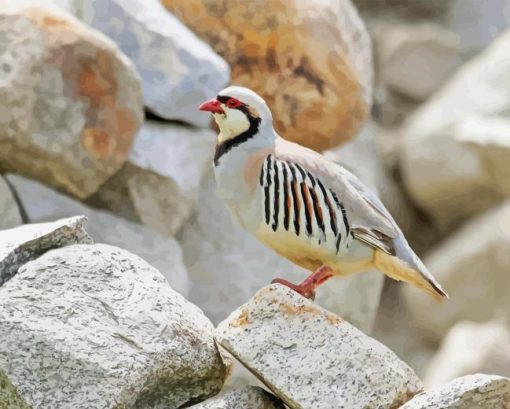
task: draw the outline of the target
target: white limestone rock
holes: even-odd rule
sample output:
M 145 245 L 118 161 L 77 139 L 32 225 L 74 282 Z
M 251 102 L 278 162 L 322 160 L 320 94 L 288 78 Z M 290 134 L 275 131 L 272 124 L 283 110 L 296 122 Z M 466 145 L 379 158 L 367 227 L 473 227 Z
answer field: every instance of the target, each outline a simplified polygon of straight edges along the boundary
M 247 386 L 232 391 L 222 396 L 214 398 L 193 406 L 189 409 L 285 409 L 283 403 L 278 398 L 259 387 L 251 386 Z
M 91 203 L 97 202 L 102 207 L 106 207 L 118 214 L 139 220 L 146 225 L 163 234 L 173 236 L 182 226 L 197 206 L 198 189 L 205 173 L 212 172 L 212 160 L 215 136 L 213 131 L 205 129 L 201 130 L 174 124 L 163 123 L 149 120 L 142 127 L 136 139 L 127 164 L 121 169 L 117 175 L 105 184 L 91 200 Z
M 510 379 L 494 375 L 476 374 L 456 379 L 445 385 L 423 393 L 416 396 L 404 405 L 399 409 L 507 409 L 510 405 Z
M 488 373 L 503 376 L 510 377 L 510 330 L 503 320 L 495 320 L 483 323 L 477 323 L 466 321 L 459 322 L 451 329 L 443 340 L 439 350 L 430 363 L 423 382 L 428 386 L 433 387 L 442 385 L 458 377 L 474 373 Z
M 112 175 L 119 169 L 127 158 L 134 138 L 143 119 L 143 106 L 140 80 L 133 65 L 112 41 L 99 32 L 87 26 L 63 10 L 48 2 L 24 0 L 0 2 L 0 42 L 2 49 L 0 57 L 0 162 L 3 169 L 37 179 L 82 199 L 91 195 Z
M 13 195 L 9 187 L 4 178 L 0 176 L 0 230 L 11 228 L 16 226 L 22 223 L 22 219 L 19 208 Z
M 15 189 L 30 222 L 40 222 L 77 214 L 84 214 L 89 219 L 88 230 L 95 241 L 118 246 L 140 256 L 161 271 L 174 290 L 186 296 L 189 288 L 189 282 L 186 270 L 182 262 L 182 254 L 179 244 L 172 238 L 163 236 L 145 226 L 122 219 L 106 212 L 90 208 L 50 189 L 43 185 L 16 175 L 7 175 L 7 179 Z
M 206 398 L 218 392 L 222 385 L 225 374 L 225 367 L 213 338 L 213 326 L 200 310 L 171 289 L 164 277 L 154 268 L 137 256 L 113 246 L 98 244 L 94 245 L 74 245 L 50 251 L 19 269 L 18 274 L 0 288 L 0 376 L 12 383 L 3 387 L 15 388 L 18 396 L 30 407 L 88 409 L 125 408 L 179 408 L 188 402 Z
M 174 120 L 180 120 L 197 126 L 206 127 L 211 121 L 207 115 L 197 115 L 197 108 L 200 103 L 213 97 L 229 83 L 230 71 L 226 62 L 156 0 L 94 0 L 83 2 L 80 16 L 86 23 L 99 30 L 114 40 L 118 45 L 135 64 L 142 78 L 145 104 L 151 111 L 161 117 Z
M 466 320 L 482 322 L 502 315 L 510 322 L 510 299 L 508 295 L 508 267 L 510 263 L 510 200 L 471 220 L 444 241 L 437 245 L 423 260 L 449 294 L 450 299 L 443 303 L 437 303 L 409 286 L 401 286 L 404 301 L 403 306 L 409 314 L 410 322 L 414 323 L 415 330 L 420 332 L 432 342 L 438 342 L 458 320 Z
M 413 200 L 431 216 L 436 225 L 445 231 L 466 218 L 491 206 L 510 196 L 509 162 L 510 144 L 508 137 L 510 130 L 510 61 L 507 57 L 510 52 L 510 31 L 507 31 L 486 50 L 460 69 L 442 89 L 431 98 L 411 117 L 402 131 L 404 139 L 400 158 L 403 180 Z
M 82 216 L 78 216 L 46 223 L 27 224 L 10 229 L 0 231 L 0 285 L 13 277 L 24 264 L 38 257 L 42 254 L 51 249 L 79 243 L 90 244 L 93 242 L 91 238 L 84 229 L 86 218 Z
M 376 406 L 381 409 L 398 407 L 422 389 L 421 382 L 410 368 L 382 344 L 367 336 L 339 317 L 325 310 L 286 287 L 279 285 L 271 285 L 260 290 L 252 299 L 232 313 L 216 330 L 216 337 L 219 343 L 262 380 L 291 409 L 323 409 L 345 407 L 352 409 L 372 407 Z

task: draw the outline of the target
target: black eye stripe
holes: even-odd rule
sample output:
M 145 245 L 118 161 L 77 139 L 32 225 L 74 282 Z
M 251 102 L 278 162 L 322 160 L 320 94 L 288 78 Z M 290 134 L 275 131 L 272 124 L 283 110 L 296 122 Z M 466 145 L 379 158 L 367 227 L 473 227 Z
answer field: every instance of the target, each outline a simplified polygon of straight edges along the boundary
M 244 102 L 239 101 L 241 105 L 234 107 L 229 107 L 232 109 L 236 109 L 240 110 L 245 113 L 248 114 L 248 113 L 247 109 L 248 105 L 243 103 Z M 227 104 L 229 99 L 233 98 L 229 96 L 226 96 L 218 95 L 217 98 L 218 101 L 224 104 Z
M 222 103 L 226 104 L 227 102 L 231 97 L 227 96 L 223 96 L 219 95 L 217 96 L 217 100 L 221 102 Z

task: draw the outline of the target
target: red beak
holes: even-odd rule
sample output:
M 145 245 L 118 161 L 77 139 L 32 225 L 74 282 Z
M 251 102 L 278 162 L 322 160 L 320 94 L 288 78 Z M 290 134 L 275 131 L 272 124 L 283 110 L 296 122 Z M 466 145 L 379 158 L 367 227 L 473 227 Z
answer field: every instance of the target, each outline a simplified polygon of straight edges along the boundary
M 221 107 L 221 102 L 216 99 L 212 99 L 202 103 L 199 107 L 200 112 L 201 111 L 205 111 L 213 113 L 217 113 L 224 114 L 224 112 L 222 108 Z

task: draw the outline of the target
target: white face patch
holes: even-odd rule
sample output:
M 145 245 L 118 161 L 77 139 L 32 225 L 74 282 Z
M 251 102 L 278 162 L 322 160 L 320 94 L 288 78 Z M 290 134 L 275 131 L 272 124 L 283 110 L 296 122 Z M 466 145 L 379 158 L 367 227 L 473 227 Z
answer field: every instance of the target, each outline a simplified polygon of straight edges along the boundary
M 226 140 L 231 139 L 235 137 L 248 130 L 250 126 L 250 123 L 246 115 L 241 111 L 237 109 L 230 109 L 224 104 L 220 105 L 226 114 L 214 114 L 214 118 L 220 129 L 220 133 L 218 137 L 218 142 L 222 142 Z

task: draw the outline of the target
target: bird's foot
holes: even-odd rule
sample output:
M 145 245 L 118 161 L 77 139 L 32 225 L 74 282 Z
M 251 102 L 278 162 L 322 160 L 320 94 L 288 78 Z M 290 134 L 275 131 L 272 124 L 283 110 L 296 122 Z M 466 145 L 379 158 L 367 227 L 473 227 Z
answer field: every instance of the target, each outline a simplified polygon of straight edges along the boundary
M 290 288 L 304 297 L 313 300 L 315 299 L 315 287 L 309 285 L 307 286 L 302 283 L 300 284 L 294 284 L 284 279 L 280 278 L 276 278 L 271 281 L 272 284 L 280 284 L 286 286 Z
M 320 285 L 333 276 L 333 271 L 330 267 L 322 266 L 313 273 L 302 282 L 299 284 L 294 284 L 284 279 L 278 278 L 272 280 L 272 284 L 276 283 L 284 285 L 292 289 L 306 298 L 313 300 L 315 299 L 315 289 Z

